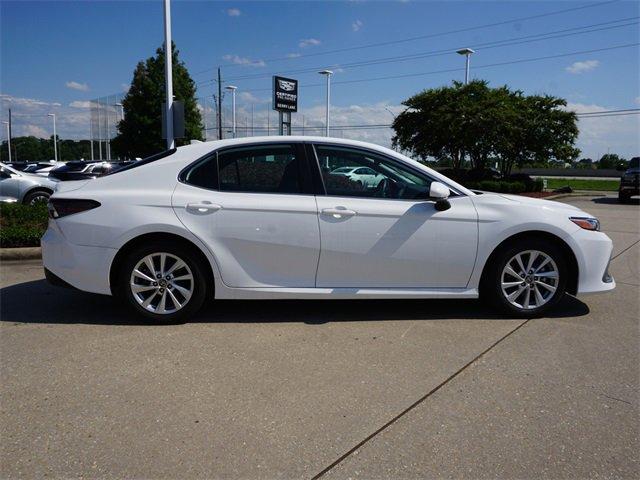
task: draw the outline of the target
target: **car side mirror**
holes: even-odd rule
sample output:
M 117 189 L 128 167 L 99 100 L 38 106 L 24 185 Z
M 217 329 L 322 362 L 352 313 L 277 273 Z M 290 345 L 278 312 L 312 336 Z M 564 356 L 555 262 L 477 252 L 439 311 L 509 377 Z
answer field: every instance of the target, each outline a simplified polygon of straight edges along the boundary
M 435 206 L 436 210 L 441 211 L 445 211 L 451 207 L 450 203 L 448 200 L 450 193 L 450 189 L 442 183 L 438 182 L 432 182 L 430 186 L 429 195 L 430 199 L 435 200 Z

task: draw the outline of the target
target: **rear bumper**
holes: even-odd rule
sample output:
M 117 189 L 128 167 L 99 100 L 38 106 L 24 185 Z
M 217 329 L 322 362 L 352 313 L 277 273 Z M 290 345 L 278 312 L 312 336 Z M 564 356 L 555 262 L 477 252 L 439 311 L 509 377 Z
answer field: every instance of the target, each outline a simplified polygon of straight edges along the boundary
M 605 292 L 614 289 L 616 285 L 615 281 L 608 271 L 610 261 L 613 249 L 613 245 L 611 240 L 605 233 L 581 230 L 574 234 L 573 238 L 576 240 L 579 247 L 578 262 L 579 273 L 578 288 L 578 295 L 582 295 Z
M 73 244 L 66 239 L 54 221 L 50 220 L 48 228 L 41 240 L 42 254 L 43 263 L 47 280 L 54 285 L 69 286 L 87 292 L 111 295 L 109 283 L 109 271 L 111 263 L 117 252 L 117 250 L 103 247 L 83 246 Z

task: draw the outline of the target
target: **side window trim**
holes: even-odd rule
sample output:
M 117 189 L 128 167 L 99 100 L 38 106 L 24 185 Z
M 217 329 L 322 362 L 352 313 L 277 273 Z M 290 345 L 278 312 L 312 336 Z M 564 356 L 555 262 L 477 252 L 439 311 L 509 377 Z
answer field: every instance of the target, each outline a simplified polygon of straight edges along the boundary
M 219 161 L 218 158 L 220 154 L 240 148 L 244 148 L 248 147 L 255 148 L 264 147 L 291 146 L 296 157 L 296 163 L 300 188 L 300 192 L 294 193 L 272 192 L 237 192 L 239 193 L 260 194 L 275 195 L 273 194 L 288 195 L 315 195 L 316 193 L 314 186 L 313 175 L 308 164 L 308 153 L 305 147 L 305 142 L 295 141 L 280 141 L 278 142 L 263 142 L 252 144 L 227 146 L 218 148 L 209 152 L 188 165 L 179 172 L 178 179 L 179 182 L 201 189 L 212 191 L 224 192 L 220 187 Z M 202 163 L 208 161 L 215 161 L 216 181 L 215 188 L 208 188 L 188 182 L 186 177 L 190 171 Z M 237 172 L 239 179 L 241 174 Z
M 426 177 L 433 182 L 437 182 L 444 183 L 451 191 L 454 196 L 465 196 L 447 183 L 446 183 L 410 165 L 403 163 L 396 159 L 385 154 L 361 147 L 356 147 L 348 145 L 344 145 L 320 142 L 314 142 L 309 146 L 311 146 L 315 160 L 315 165 L 324 191 L 323 195 L 330 196 L 327 192 L 322 178 L 320 165 L 318 156 L 316 146 L 323 146 L 329 148 L 335 147 L 342 148 L 347 148 L 368 153 L 369 154 L 383 157 L 396 165 L 399 165 L 408 169 L 417 175 Z M 363 198 L 375 200 L 396 200 L 407 201 L 407 199 L 388 199 L 372 197 L 353 197 L 356 198 Z

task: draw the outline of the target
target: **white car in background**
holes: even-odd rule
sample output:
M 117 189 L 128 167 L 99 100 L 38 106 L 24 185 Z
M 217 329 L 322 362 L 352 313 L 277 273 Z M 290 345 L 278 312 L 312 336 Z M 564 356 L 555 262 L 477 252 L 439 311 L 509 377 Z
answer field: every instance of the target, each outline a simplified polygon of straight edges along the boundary
M 0 162 L 0 195 L 16 198 L 18 202 L 25 204 L 32 204 L 46 201 L 55 189 L 57 182 L 35 174 L 27 173 L 16 170 Z
M 363 189 L 376 188 L 384 180 L 385 176 L 368 167 L 356 166 L 350 166 L 346 167 L 340 167 L 332 171 L 331 170 L 331 175 L 340 175 L 348 178 L 357 184 Z
M 62 182 L 49 203 L 51 221 L 41 243 L 46 277 L 54 283 L 69 285 L 84 291 L 117 296 L 141 314 L 158 322 L 173 322 L 193 316 L 206 299 L 257 299 L 486 298 L 508 315 L 526 317 L 540 315 L 552 308 L 565 293 L 584 294 L 612 290 L 616 284 L 607 271 L 613 243 L 600 229 L 598 220 L 585 212 L 565 204 L 516 196 L 473 192 L 417 162 L 394 151 L 371 144 L 330 138 L 289 136 L 225 140 L 184 146 L 146 159 L 94 180 Z M 357 166 L 370 168 L 383 179 L 375 189 L 362 190 L 332 174 L 337 168 Z

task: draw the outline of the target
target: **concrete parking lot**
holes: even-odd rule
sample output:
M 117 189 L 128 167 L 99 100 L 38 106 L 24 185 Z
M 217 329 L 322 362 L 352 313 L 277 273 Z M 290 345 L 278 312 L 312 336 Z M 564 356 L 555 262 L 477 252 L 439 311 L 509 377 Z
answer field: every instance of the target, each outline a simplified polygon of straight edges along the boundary
M 611 270 L 619 286 L 609 294 L 574 299 L 568 296 L 550 318 L 523 320 L 501 318 L 476 301 L 216 302 L 204 310 L 194 322 L 178 326 L 147 326 L 110 298 L 50 287 L 44 282 L 40 263 L 4 263 L 1 269 L 0 376 L 0 477 L 5 478 L 63 477 L 206 478 L 410 478 L 443 477 L 580 478 L 640 476 L 640 205 L 619 205 L 613 197 L 563 199 L 598 216 L 615 247 Z

